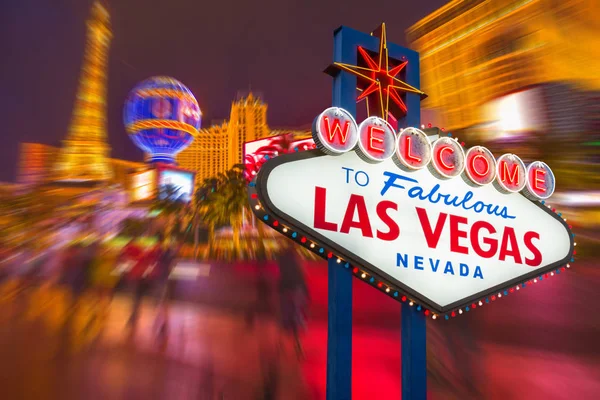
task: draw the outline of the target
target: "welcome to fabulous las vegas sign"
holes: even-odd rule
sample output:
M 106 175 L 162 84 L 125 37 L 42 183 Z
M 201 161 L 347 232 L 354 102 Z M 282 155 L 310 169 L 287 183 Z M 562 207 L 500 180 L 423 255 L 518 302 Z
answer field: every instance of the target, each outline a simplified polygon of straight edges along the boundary
M 408 128 L 395 132 L 388 122 L 378 117 L 369 117 L 358 125 L 351 114 L 341 108 L 330 107 L 317 117 L 313 125 L 313 138 L 319 149 L 283 155 L 268 161 L 250 185 L 250 198 L 255 214 L 265 223 L 323 257 L 336 259 L 340 266 L 350 269 L 356 276 L 401 301 L 410 301 L 433 316 L 461 312 L 525 287 L 523 283 L 559 270 L 572 260 L 574 249 L 573 236 L 566 221 L 542 203 L 554 193 L 556 181 L 551 169 L 544 162 L 535 161 L 527 165 L 515 154 L 505 154 L 497 158 L 485 147 L 475 146 L 465 151 L 459 141 L 447 136 L 431 137 L 417 128 Z

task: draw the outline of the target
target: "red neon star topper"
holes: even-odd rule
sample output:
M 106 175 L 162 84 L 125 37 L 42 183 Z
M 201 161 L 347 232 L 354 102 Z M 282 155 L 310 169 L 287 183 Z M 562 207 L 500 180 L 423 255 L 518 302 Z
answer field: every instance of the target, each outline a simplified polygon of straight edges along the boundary
M 409 61 L 399 61 L 389 58 L 387 45 L 385 25 L 384 23 L 370 35 L 380 37 L 379 53 L 374 57 L 361 46 L 357 47 L 361 59 L 357 65 L 353 65 L 337 62 L 331 65 L 325 72 L 334 75 L 340 70 L 348 72 L 357 77 L 357 89 L 362 92 L 357 96 L 357 103 L 365 99 L 367 106 L 367 111 L 369 116 L 373 115 L 378 116 L 388 121 L 396 129 L 398 120 L 407 114 L 407 108 L 402 98 L 404 92 L 418 93 L 424 99 L 426 94 L 404 82 L 398 77 Z M 395 65 L 390 66 L 392 60 Z

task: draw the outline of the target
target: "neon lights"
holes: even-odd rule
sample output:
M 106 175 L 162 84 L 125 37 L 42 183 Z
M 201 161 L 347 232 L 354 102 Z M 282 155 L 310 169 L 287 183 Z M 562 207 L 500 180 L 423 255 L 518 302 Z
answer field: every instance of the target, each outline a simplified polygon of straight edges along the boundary
M 341 144 L 345 144 L 346 142 L 350 125 L 350 121 L 346 120 L 344 123 L 344 128 L 340 128 L 341 124 L 339 119 L 335 118 L 333 122 L 334 127 L 332 131 L 331 127 L 331 123 L 328 116 L 324 116 L 323 120 L 326 131 L 327 138 L 329 143 L 333 143 L 335 135 L 339 132 Z
M 394 154 L 396 142 L 396 138 L 394 130 L 390 124 L 384 120 L 378 117 L 367 117 L 358 127 L 358 138 L 359 156 L 365 161 L 372 163 L 376 163 L 384 161 L 391 158 Z
M 541 173 L 542 177 L 547 173 L 543 170 L 539 169 L 535 168 L 537 169 L 533 169 L 534 175 L 532 181 L 533 179 L 533 189 L 537 192 L 542 192 L 546 190 L 545 186 L 543 186 L 545 183 L 545 178 L 540 178 L 538 173 Z
M 405 145 L 405 149 L 404 154 L 406 160 L 409 161 L 413 161 L 417 163 L 421 162 L 421 158 L 417 156 L 412 155 L 411 152 L 411 138 L 408 136 L 406 136 L 404 141 Z
M 536 161 L 528 165 L 526 172 L 527 180 L 525 189 L 523 192 L 525 196 L 532 200 L 544 200 L 550 197 L 554 193 L 555 187 L 555 178 L 553 173 L 549 166 L 543 162 L 539 161 Z
M 443 167 L 443 169 L 449 170 L 453 170 L 455 165 L 451 164 L 447 164 L 444 160 L 444 153 L 447 152 L 451 155 L 454 153 L 454 149 L 450 146 L 446 145 L 442 146 L 440 146 L 438 151 L 436 155 L 436 159 L 437 163 Z
M 521 191 L 525 186 L 527 178 L 525 165 L 519 157 L 513 154 L 505 154 L 497 159 L 497 178 L 495 182 L 500 190 L 511 193 L 515 193 Z
M 358 126 L 350 113 L 343 109 L 336 107 L 330 107 L 321 113 L 315 120 L 313 124 L 312 135 L 317 147 L 327 154 L 334 155 L 339 155 L 351 150 L 355 147 L 358 140 Z
M 138 120 L 133 123 L 126 126 L 126 129 L 129 134 L 135 134 L 142 130 L 151 129 L 156 129 L 160 128 L 169 129 L 186 132 L 192 135 L 198 135 L 198 130 L 194 126 L 181 122 L 172 120 L 156 119 L 149 119 L 145 120 Z
M 483 156 L 479 154 L 473 157 L 473 161 L 470 165 L 472 169 L 472 172 L 479 177 L 483 177 L 486 176 L 490 169 L 490 163 L 486 160 L 484 156 Z M 478 172 L 476 166 L 478 158 L 479 159 L 480 159 L 484 162 L 485 166 L 485 168 L 484 172 Z
M 50 180 L 62 182 L 69 181 L 75 183 L 85 181 L 109 181 L 113 176 L 108 157 L 109 149 L 107 141 L 106 117 L 106 85 L 107 81 L 106 76 L 110 43 L 112 35 L 109 22 L 110 16 L 100 2 L 95 1 L 92 6 L 90 19 L 88 21 L 85 49 L 71 121 L 66 138 L 51 167 Z
M 416 93 L 425 98 L 425 93 L 397 78 L 409 62 L 403 61 L 392 67 L 388 52 L 385 23 L 371 35 L 379 37 L 378 61 L 374 59 L 368 51 L 359 46 L 358 51 L 361 59 L 366 66 L 354 65 L 336 62 L 331 67 L 353 74 L 357 77 L 357 89 L 362 92 L 357 98 L 357 103 L 366 99 L 368 115 L 380 115 L 387 121 L 396 121 L 406 115 L 407 108 L 402 98 L 401 93 Z
M 519 179 L 518 175 L 519 169 L 519 165 L 517 164 L 513 164 L 512 167 L 512 172 L 509 173 L 509 169 L 507 161 L 503 161 L 501 165 L 502 165 L 501 172 L 501 180 L 506 183 L 519 185 Z
M 367 127 L 367 136 L 369 141 L 368 144 L 368 152 L 385 153 L 385 148 L 380 147 L 384 142 L 383 137 L 378 137 L 385 134 L 385 130 L 379 127 L 377 127 L 372 125 Z M 373 143 L 375 142 L 379 143 L 376 145 Z
M 457 141 L 447 137 L 442 137 L 435 141 L 432 147 L 433 156 L 430 166 L 430 170 L 435 174 L 443 178 L 452 178 L 458 176 L 463 172 L 465 163 L 465 155 L 463 149 L 457 142 Z
M 469 181 L 479 186 L 484 186 L 493 182 L 496 177 L 496 161 L 492 153 L 487 148 L 480 146 L 476 146 L 469 149 L 466 154 L 465 172 Z
M 396 151 L 393 159 L 397 166 L 404 170 L 415 170 L 423 168 L 430 162 L 432 154 L 432 147 L 425 133 L 419 129 L 413 128 L 406 128 L 399 133 L 396 147 Z
M 201 111 L 190 90 L 174 78 L 162 77 L 152 77 L 138 84 L 130 93 L 124 107 L 124 123 L 131 139 L 136 145 L 147 153 L 151 155 L 151 162 L 158 162 L 175 163 L 175 157 L 192 142 L 197 135 L 201 124 Z
M 162 98 L 166 97 L 171 98 L 176 98 L 180 100 L 186 100 L 193 103 L 196 102 L 195 98 L 190 94 L 178 89 L 160 88 L 152 88 L 140 90 L 137 94 L 142 98 L 155 97 Z
M 340 107 L 332 107 L 327 109 L 316 118 L 313 127 L 313 138 L 319 149 L 327 154 L 339 155 L 355 149 L 362 159 L 370 163 L 378 163 L 391 158 L 400 169 L 411 172 L 428 166 L 431 172 L 440 178 L 450 179 L 464 173 L 464 179 L 475 186 L 483 186 L 493 183 L 500 191 L 512 193 L 524 190 L 524 195 L 533 200 L 547 199 L 554 191 L 554 175 L 548 166 L 540 161 L 536 161 L 527 168 L 519 157 L 513 154 L 504 154 L 496 161 L 492 153 L 486 147 L 478 146 L 469 149 L 466 154 L 461 143 L 449 133 L 447 137 L 441 137 L 431 144 L 426 134 L 417 128 L 404 128 L 397 136 L 391 124 L 378 117 L 368 117 L 358 126 L 350 113 Z

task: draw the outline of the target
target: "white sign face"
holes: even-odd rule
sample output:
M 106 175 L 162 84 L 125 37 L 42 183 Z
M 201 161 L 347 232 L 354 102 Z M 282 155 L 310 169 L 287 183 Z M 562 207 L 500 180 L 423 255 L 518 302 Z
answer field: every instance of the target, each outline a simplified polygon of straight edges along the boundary
M 364 162 L 354 151 L 335 156 L 321 155 L 318 150 L 281 156 L 264 165 L 256 183 L 258 196 L 267 213 L 301 232 L 355 265 L 363 267 L 439 312 L 462 306 L 471 300 L 529 279 L 566 263 L 571 257 L 573 246 L 571 234 L 565 222 L 545 207 L 519 193 L 503 193 L 492 185 L 472 186 L 459 176 L 440 180 L 428 167 L 410 171 L 399 169 L 391 158 L 376 164 Z

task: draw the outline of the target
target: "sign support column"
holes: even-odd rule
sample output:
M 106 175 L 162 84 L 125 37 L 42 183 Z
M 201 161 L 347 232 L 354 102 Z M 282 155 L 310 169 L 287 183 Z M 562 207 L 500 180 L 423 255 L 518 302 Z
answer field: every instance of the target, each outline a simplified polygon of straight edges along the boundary
M 352 289 L 351 274 L 330 258 L 328 265 L 328 298 L 329 302 L 328 333 L 327 400 L 351 399 L 352 341 Z M 402 374 L 403 400 L 425 399 L 426 392 L 425 335 L 425 317 L 415 312 L 405 312 L 403 306 L 402 325 Z M 357 45 L 377 52 L 381 44 L 379 38 L 342 26 L 334 32 L 334 62 L 352 65 L 357 65 Z M 356 120 L 356 95 L 357 81 L 355 75 L 346 73 L 333 73 L 330 69 L 325 71 L 331 73 L 334 79 L 333 88 L 332 105 L 347 110 Z M 419 62 L 418 53 L 389 43 L 387 48 L 391 55 L 408 62 L 406 66 L 406 82 L 416 88 L 420 87 Z M 417 93 L 406 93 L 407 114 L 400 122 L 399 127 L 420 126 L 420 107 L 421 95 Z M 383 35 L 380 40 L 386 40 Z
M 351 400 L 352 383 L 352 274 L 331 258 L 328 262 L 328 332 L 327 355 L 327 381 L 326 396 L 327 400 Z M 343 108 L 356 117 L 356 103 L 355 99 L 356 85 L 356 78 L 349 74 L 337 74 L 333 82 L 332 105 Z M 357 58 L 356 49 L 356 38 L 352 38 L 354 31 L 341 26 L 334 34 L 334 61 L 349 63 L 355 63 Z
M 352 276 L 349 271 L 342 268 L 332 259 L 328 259 L 328 331 L 327 354 L 327 377 L 326 396 L 327 400 L 351 400 L 352 348 Z
M 403 301 L 401 309 L 401 336 L 402 400 L 426 400 L 427 396 L 426 339 L 426 317 L 422 311 L 418 311 L 407 303 Z M 406 100 L 408 111 L 404 121 L 405 126 L 419 127 L 421 123 L 420 118 L 420 96 L 412 93 L 406 93 Z M 406 68 L 406 81 L 415 87 L 420 88 L 420 70 L 418 53 L 408 54 L 410 61 Z
M 402 378 L 402 400 L 426 400 L 427 396 L 426 371 L 426 318 L 423 312 L 417 310 L 404 301 L 401 308 L 401 346 Z

